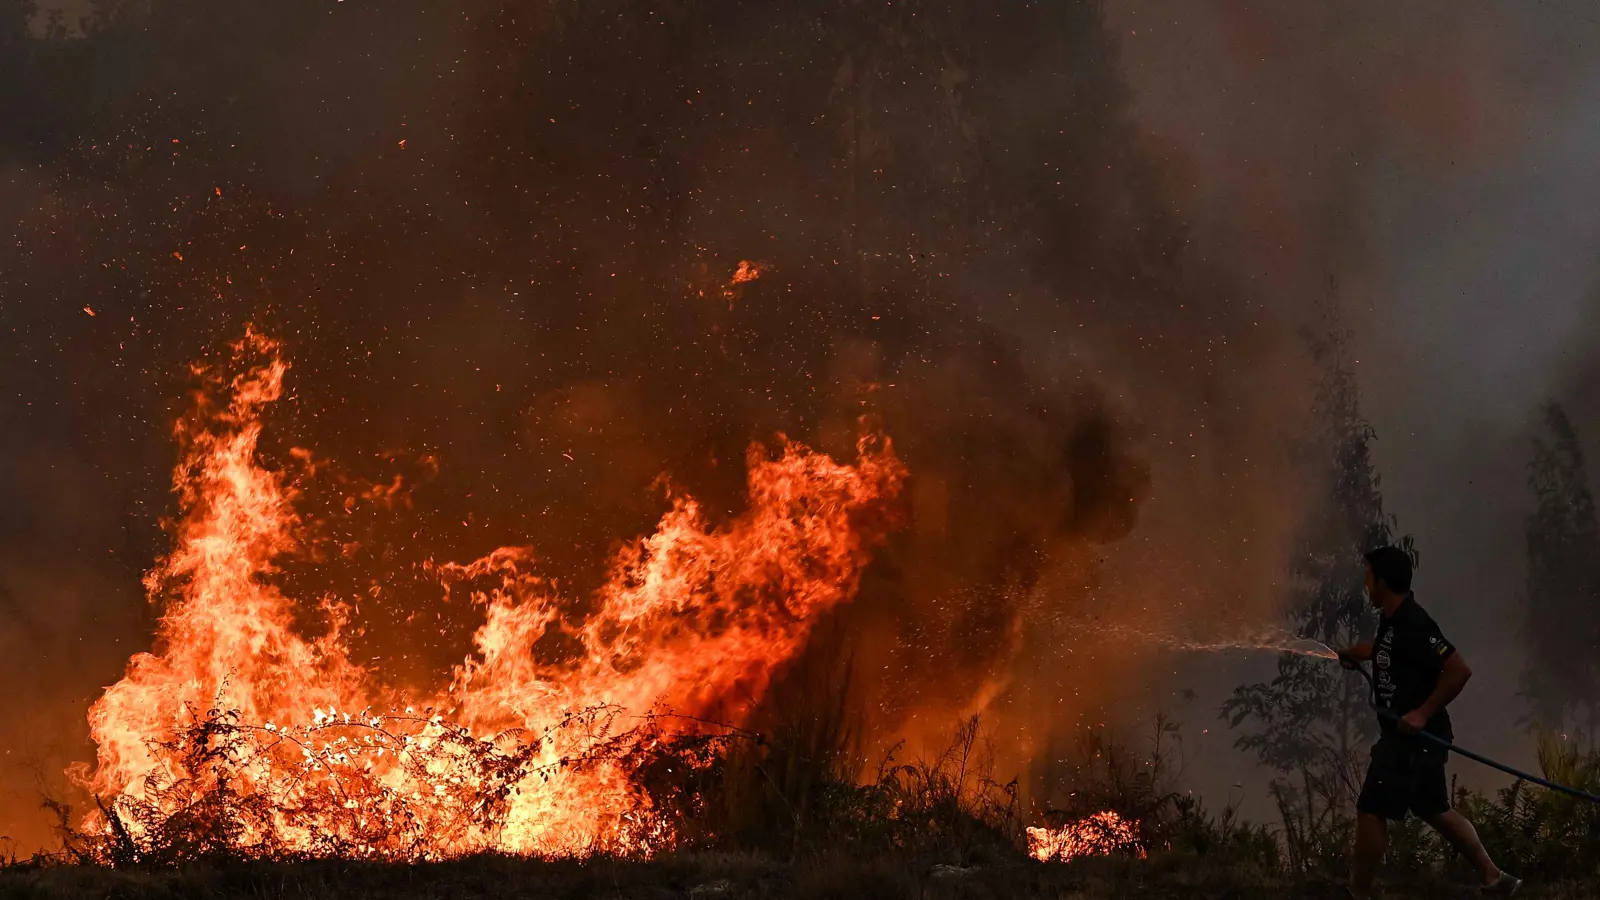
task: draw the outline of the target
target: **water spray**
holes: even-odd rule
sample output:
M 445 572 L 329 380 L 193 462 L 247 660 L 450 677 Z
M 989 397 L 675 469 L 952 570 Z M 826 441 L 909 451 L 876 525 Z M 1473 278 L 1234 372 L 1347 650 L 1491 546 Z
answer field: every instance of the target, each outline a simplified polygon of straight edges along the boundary
M 1178 651 L 1197 652 L 1216 652 L 1242 650 L 1284 652 L 1336 661 L 1337 653 L 1316 640 L 1298 638 L 1286 631 L 1274 630 L 1232 638 L 1202 640 L 1132 628 L 1121 624 L 1095 622 L 1095 627 L 1100 634 L 1110 637 L 1120 637 L 1158 644 Z
M 1281 648 L 1285 651 L 1334 661 L 1339 661 L 1338 653 L 1320 642 L 1309 639 L 1299 639 L 1287 643 Z

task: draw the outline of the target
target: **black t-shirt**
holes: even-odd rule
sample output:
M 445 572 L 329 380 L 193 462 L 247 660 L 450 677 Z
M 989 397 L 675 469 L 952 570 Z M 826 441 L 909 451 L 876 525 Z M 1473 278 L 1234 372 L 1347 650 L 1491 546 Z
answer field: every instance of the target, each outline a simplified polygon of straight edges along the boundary
M 1398 716 L 1407 714 L 1422 705 L 1435 690 L 1444 663 L 1455 650 L 1428 613 L 1409 594 L 1393 615 L 1381 618 L 1373 646 L 1376 697 L 1379 708 Z M 1426 731 L 1447 741 L 1454 740 L 1448 712 L 1441 708 L 1425 725 Z M 1396 733 L 1394 722 L 1380 715 L 1380 726 L 1386 737 Z

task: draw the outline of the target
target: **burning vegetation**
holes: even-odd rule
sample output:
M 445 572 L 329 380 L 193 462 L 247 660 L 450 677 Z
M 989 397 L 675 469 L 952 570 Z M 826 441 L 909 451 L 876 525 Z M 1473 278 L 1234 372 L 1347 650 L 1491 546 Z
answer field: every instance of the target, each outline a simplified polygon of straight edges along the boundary
M 354 662 L 346 630 L 347 610 L 335 598 L 320 601 L 326 628 L 313 640 L 297 633 L 298 604 L 273 581 L 282 560 L 302 549 L 295 486 L 258 459 L 262 412 L 281 397 L 288 365 L 275 341 L 253 330 L 233 347 L 231 368 L 196 368 L 204 384 L 176 431 L 183 453 L 174 475 L 181 513 L 174 529 L 175 547 L 145 579 L 151 600 L 163 609 L 153 652 L 139 654 L 89 713 L 99 765 L 82 780 L 103 801 L 86 825 L 105 861 L 226 854 L 249 857 L 443 858 L 484 851 L 545 855 L 650 854 L 673 843 L 676 826 L 635 779 L 655 754 L 670 746 L 684 765 L 706 765 L 761 699 L 774 669 L 797 654 L 818 617 L 853 596 L 864 565 L 896 521 L 896 502 L 905 473 L 886 437 L 863 436 L 855 464 L 843 464 L 788 441 L 774 457 L 754 446 L 748 456 L 749 509 L 723 527 L 710 527 L 694 499 L 678 495 L 652 535 L 623 547 L 586 616 L 536 573 L 532 548 L 507 546 L 471 563 L 438 565 L 446 585 L 466 586 L 484 618 L 450 683 L 428 692 L 386 682 L 383 670 Z M 581 650 L 545 663 L 535 645 L 558 631 Z
M 1030 827 L 1026 829 L 1029 853 L 1034 858 L 1041 861 L 1065 861 L 1084 856 L 1124 854 L 1140 857 L 1147 855 L 1138 835 L 1138 823 L 1129 821 L 1112 811 L 1102 811 L 1084 819 L 1058 828 Z
M 747 456 L 748 507 L 714 527 L 693 498 L 676 494 L 653 534 L 620 547 L 592 604 L 575 603 L 539 572 L 533 548 L 507 545 L 471 562 L 429 564 L 440 592 L 467 594 L 481 615 L 469 655 L 432 691 L 393 682 L 381 666 L 356 662 L 347 604 L 325 595 L 309 610 L 282 587 L 284 562 L 310 553 L 306 534 L 315 530 L 297 509 L 303 481 L 263 462 L 263 414 L 283 396 L 289 364 L 279 343 L 253 328 L 218 363 L 193 367 L 201 384 L 175 431 L 182 452 L 173 476 L 180 514 L 171 527 L 175 546 L 144 579 L 150 600 L 161 612 L 153 651 L 138 654 L 89 712 L 98 765 L 76 767 L 75 778 L 96 797 L 96 809 L 67 833 L 77 858 L 115 866 L 172 864 L 199 859 L 303 859 L 440 860 L 487 852 L 544 857 L 607 855 L 645 858 L 719 837 L 701 820 L 756 771 L 813 767 L 819 818 L 896 847 L 927 841 L 1014 841 L 1018 786 L 993 779 L 994 758 L 972 717 L 942 754 L 898 765 L 890 752 L 871 779 L 842 777 L 843 718 L 836 708 L 828 733 L 772 747 L 747 727 L 779 668 L 799 658 L 820 618 L 854 597 L 867 562 L 901 520 L 899 498 L 907 473 L 886 437 L 865 432 L 849 465 L 785 440 L 775 453 L 754 445 Z M 1137 822 L 1107 811 L 1059 828 L 1027 828 L 1030 854 L 1041 861 L 1144 852 Z M 548 635 L 561 635 L 573 651 L 554 655 L 540 645 Z M 293 448 L 288 455 L 314 475 L 313 453 Z M 402 489 L 393 484 L 364 492 L 392 496 Z

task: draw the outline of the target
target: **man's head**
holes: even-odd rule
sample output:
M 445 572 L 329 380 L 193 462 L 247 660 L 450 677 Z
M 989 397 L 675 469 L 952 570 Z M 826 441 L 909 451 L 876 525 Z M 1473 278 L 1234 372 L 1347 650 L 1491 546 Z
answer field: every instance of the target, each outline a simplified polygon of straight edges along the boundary
M 1410 556 L 1402 549 L 1392 546 L 1383 546 L 1364 554 L 1367 562 L 1366 587 L 1369 602 L 1376 608 L 1383 608 L 1386 600 L 1392 598 L 1402 598 L 1410 592 L 1412 580 L 1412 562 Z

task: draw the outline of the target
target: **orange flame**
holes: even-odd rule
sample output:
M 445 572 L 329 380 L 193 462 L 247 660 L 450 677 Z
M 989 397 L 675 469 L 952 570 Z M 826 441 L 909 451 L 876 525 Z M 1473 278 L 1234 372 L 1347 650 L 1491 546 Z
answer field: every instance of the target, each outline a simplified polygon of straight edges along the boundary
M 1030 827 L 1026 829 L 1030 855 L 1041 861 L 1068 861 L 1077 857 L 1128 854 L 1143 858 L 1147 855 L 1138 835 L 1138 822 L 1126 819 L 1114 812 L 1107 810 L 1058 828 Z
M 755 281 L 760 277 L 763 271 L 763 266 L 759 263 L 754 263 L 748 260 L 740 260 L 730 282 L 730 286 Z
M 729 303 L 731 310 L 740 297 L 745 286 L 759 279 L 765 271 L 765 264 L 741 259 L 730 279 L 722 291 L 723 296 Z
M 736 725 L 763 696 L 775 666 L 797 654 L 819 614 L 851 599 L 872 552 L 893 525 L 892 509 L 906 473 L 886 439 L 862 438 L 856 465 L 844 465 L 787 440 L 776 460 L 755 446 L 748 456 L 749 511 L 720 529 L 709 526 L 692 498 L 677 496 L 655 532 L 620 552 L 588 618 L 569 622 L 568 605 L 535 574 L 531 548 L 507 546 L 471 563 L 436 566 L 445 590 L 466 584 L 486 617 L 449 685 L 428 695 L 400 689 L 352 661 L 343 633 L 344 608 L 326 601 L 327 633 L 310 640 L 293 629 L 296 603 L 273 583 L 278 563 L 300 550 L 296 493 L 281 473 L 264 468 L 257 455 L 262 412 L 281 396 L 288 367 L 277 343 L 252 329 L 232 349 L 236 375 L 197 365 L 204 386 L 176 430 L 183 454 L 173 476 L 181 510 L 173 549 L 145 578 L 151 601 L 164 606 L 152 652 L 138 654 L 89 712 L 99 766 L 75 773 L 97 796 L 114 798 L 88 825 L 151 852 L 186 822 L 223 809 L 227 827 L 195 837 L 243 854 L 440 858 L 485 850 L 561 856 L 601 851 L 647 854 L 672 843 L 671 829 L 630 776 L 625 757 L 673 734 L 694 733 L 707 714 Z M 553 627 L 576 636 L 584 652 L 559 665 L 539 661 L 534 645 Z

